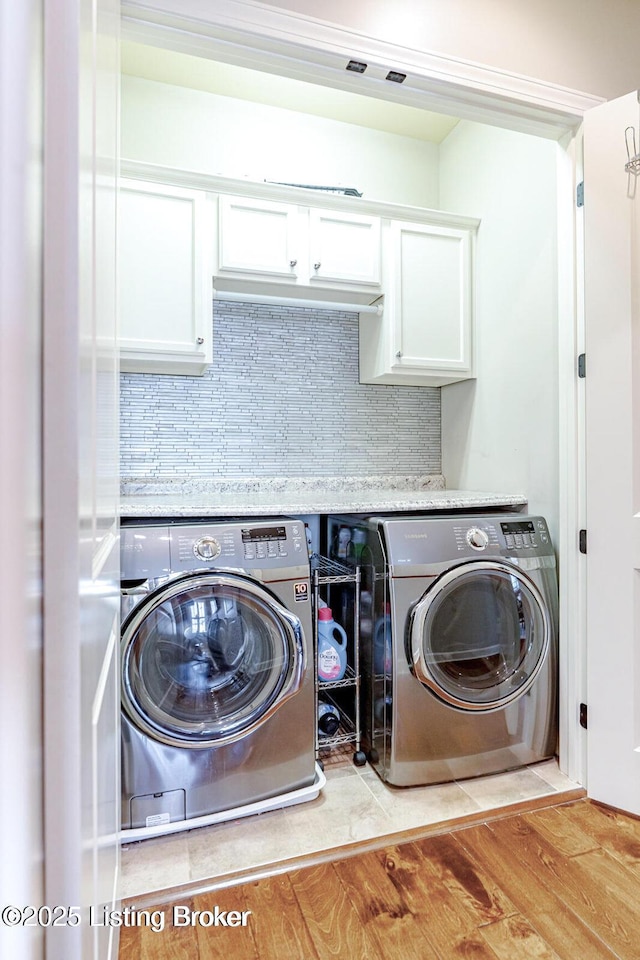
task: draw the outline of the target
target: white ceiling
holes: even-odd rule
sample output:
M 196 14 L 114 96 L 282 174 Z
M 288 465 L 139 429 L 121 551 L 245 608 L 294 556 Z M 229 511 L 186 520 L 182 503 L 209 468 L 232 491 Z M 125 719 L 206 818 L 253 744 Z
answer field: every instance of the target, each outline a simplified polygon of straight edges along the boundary
M 435 143 L 440 143 L 458 123 L 458 119 L 416 108 L 245 68 L 130 41 L 122 41 L 121 70 L 125 74 L 239 99 L 270 105 Z

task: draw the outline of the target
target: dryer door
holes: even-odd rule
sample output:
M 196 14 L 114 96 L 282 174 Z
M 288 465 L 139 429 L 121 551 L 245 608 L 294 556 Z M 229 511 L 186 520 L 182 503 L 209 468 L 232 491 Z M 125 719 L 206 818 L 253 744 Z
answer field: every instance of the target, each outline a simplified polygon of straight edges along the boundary
M 496 709 L 521 696 L 533 683 L 547 655 L 552 629 L 547 607 L 537 586 L 529 576 L 517 567 L 506 562 L 476 561 L 458 565 L 436 579 L 411 611 L 408 634 L 408 655 L 415 676 L 445 702 L 464 710 L 478 711 Z
M 122 646 L 122 704 L 129 717 L 141 730 L 162 743 L 183 747 L 204 748 L 232 742 L 255 730 L 302 687 L 306 665 L 301 621 L 279 603 L 270 592 L 254 581 L 238 575 L 215 573 L 188 576 L 174 581 L 147 597 L 124 623 Z

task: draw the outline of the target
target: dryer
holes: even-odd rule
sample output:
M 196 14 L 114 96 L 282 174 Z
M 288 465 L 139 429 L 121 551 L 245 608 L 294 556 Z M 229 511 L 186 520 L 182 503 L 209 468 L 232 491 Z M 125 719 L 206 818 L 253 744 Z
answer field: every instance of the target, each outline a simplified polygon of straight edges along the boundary
M 315 761 L 315 714 L 309 560 L 303 522 L 287 519 L 260 521 L 141 521 L 122 524 L 122 598 L 123 618 L 121 650 L 122 750 L 122 822 L 124 840 L 208 822 L 315 797 L 318 792 Z
M 557 667 L 558 611 L 556 561 L 547 524 L 542 516 L 498 515 L 349 518 L 349 526 L 366 531 L 367 549 L 361 552 L 364 589 L 374 593 L 374 617 L 362 648 L 363 740 L 371 762 L 384 781 L 399 786 L 438 783 L 505 771 L 554 756 L 557 745 Z

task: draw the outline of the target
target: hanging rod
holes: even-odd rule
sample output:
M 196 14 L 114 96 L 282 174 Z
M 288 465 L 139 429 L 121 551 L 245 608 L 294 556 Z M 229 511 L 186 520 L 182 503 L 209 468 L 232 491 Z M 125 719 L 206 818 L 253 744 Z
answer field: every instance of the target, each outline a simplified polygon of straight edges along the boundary
M 625 129 L 625 142 L 627 153 L 628 161 L 625 165 L 625 171 L 636 176 L 640 175 L 640 153 L 637 148 L 635 127 L 630 126 Z
M 260 294 L 218 291 L 214 288 L 213 293 L 214 299 L 270 305 L 307 307 L 328 310 L 337 310 L 344 312 L 373 314 L 381 316 L 384 311 L 381 303 L 366 305 L 351 303 L 327 301 L 283 296 L 282 297 Z

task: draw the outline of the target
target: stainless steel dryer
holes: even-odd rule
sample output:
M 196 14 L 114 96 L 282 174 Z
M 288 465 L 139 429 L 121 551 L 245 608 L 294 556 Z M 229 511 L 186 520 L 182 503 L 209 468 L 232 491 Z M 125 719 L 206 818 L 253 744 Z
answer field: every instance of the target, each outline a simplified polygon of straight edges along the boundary
M 384 781 L 401 786 L 436 783 L 505 771 L 554 756 L 557 744 L 557 583 L 555 557 L 546 521 L 541 516 L 507 515 L 352 519 L 366 531 L 369 550 L 362 558 L 373 560 L 371 581 L 377 613 L 362 652 L 365 741 L 370 760 Z
M 261 521 L 133 522 L 122 526 L 123 623 L 121 649 L 122 729 L 122 815 L 124 831 L 147 827 L 157 830 L 181 820 L 187 828 L 197 819 L 226 810 L 233 817 L 236 810 L 272 798 L 304 796 L 315 780 L 314 724 L 315 720 L 309 566 L 304 524 L 289 519 Z

